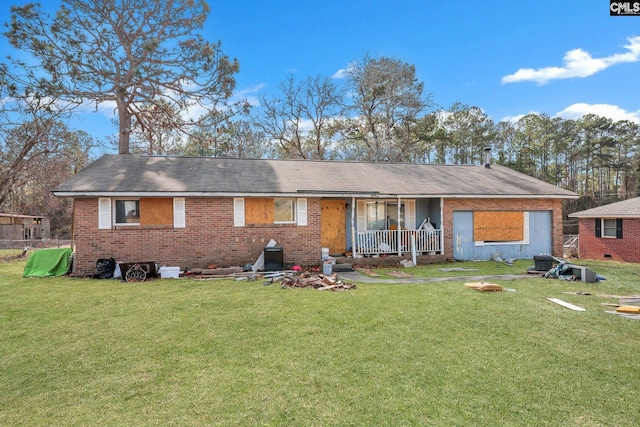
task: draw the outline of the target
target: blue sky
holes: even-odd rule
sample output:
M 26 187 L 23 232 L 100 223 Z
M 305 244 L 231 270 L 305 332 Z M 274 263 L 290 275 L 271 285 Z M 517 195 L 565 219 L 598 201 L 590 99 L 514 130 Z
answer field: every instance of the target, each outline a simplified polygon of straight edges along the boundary
M 610 16 L 608 0 L 466 1 L 397 0 L 323 1 L 288 0 L 209 0 L 211 11 L 204 33 L 208 40 L 221 40 L 224 53 L 240 61 L 240 72 L 237 76 L 236 96 L 256 100 L 259 95 L 275 93 L 280 82 L 292 75 L 300 79 L 312 76 L 335 76 L 366 53 L 376 56 L 389 56 L 415 65 L 417 76 L 438 106 L 446 108 L 457 102 L 481 107 L 495 122 L 534 112 L 574 119 L 588 113 L 640 122 L 640 16 Z M 115 132 L 104 112 L 86 113 L 78 118 L 76 127 L 86 130 L 98 137 Z M 10 5 L 28 3 L 17 0 L 0 0 L 0 20 L 6 22 Z M 8 43 L 2 39 L 0 54 L 7 55 Z

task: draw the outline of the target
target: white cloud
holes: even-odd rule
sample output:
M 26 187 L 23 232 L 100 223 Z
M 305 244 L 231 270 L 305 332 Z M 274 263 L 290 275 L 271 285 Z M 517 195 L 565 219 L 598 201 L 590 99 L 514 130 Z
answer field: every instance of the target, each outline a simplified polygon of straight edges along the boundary
M 615 54 L 606 57 L 598 58 L 594 58 L 587 52 L 579 48 L 567 52 L 563 58 L 564 66 L 560 67 L 548 67 L 536 69 L 530 68 L 521 68 L 513 74 L 508 75 L 502 78 L 502 84 L 527 81 L 534 81 L 540 84 L 544 84 L 552 80 L 561 79 L 573 78 L 577 77 L 582 78 L 587 77 L 620 63 L 630 63 L 640 61 L 640 36 L 628 37 L 629 44 L 625 45 L 627 52 Z
M 356 63 L 352 62 L 348 64 L 346 68 L 343 68 L 336 71 L 331 77 L 331 78 L 338 79 L 344 79 L 348 78 L 349 73 L 356 67 Z
M 259 97 L 256 95 L 266 87 L 266 84 L 260 82 L 259 84 L 242 89 L 233 94 L 231 101 L 234 102 L 243 100 L 248 102 L 251 106 L 255 107 L 260 105 Z
M 609 118 L 615 121 L 624 120 L 628 120 L 635 123 L 640 124 L 640 110 L 633 112 L 629 112 L 615 105 L 607 104 L 596 104 L 576 103 L 569 106 L 555 115 L 564 119 L 578 119 L 587 114 L 594 114 L 603 117 Z
M 347 77 L 348 73 L 348 69 L 340 69 L 334 73 L 331 77 L 331 78 L 338 79 L 343 79 Z
M 503 117 L 500 121 L 501 122 L 517 123 L 520 119 L 524 117 L 527 114 L 518 114 L 520 115 L 511 116 L 507 116 Z M 529 114 L 538 114 L 535 112 L 529 112 L 531 113 L 526 113 Z

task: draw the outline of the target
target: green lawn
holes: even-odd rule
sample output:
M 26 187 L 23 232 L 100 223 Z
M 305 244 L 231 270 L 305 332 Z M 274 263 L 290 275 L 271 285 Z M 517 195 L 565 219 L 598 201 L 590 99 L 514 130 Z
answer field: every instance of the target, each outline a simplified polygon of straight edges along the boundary
M 636 425 L 640 398 L 640 321 L 607 314 L 602 302 L 617 303 L 617 299 L 566 294 L 562 291 L 582 291 L 597 294 L 640 294 L 639 265 L 590 262 L 594 270 L 608 279 L 592 285 L 549 279 L 525 279 L 500 283 L 518 292 L 482 293 L 464 288 L 464 281 L 408 285 L 360 284 L 355 290 L 339 293 L 302 289 L 286 289 L 257 282 L 174 280 L 157 280 L 135 284 L 71 278 L 27 279 L 21 277 L 24 262 L 0 263 L 0 425 L 201 426 L 403 426 L 407 425 L 568 426 Z M 587 308 L 587 312 L 575 312 L 543 299 L 552 296 Z M 437 274 L 433 266 L 410 269 L 416 274 Z

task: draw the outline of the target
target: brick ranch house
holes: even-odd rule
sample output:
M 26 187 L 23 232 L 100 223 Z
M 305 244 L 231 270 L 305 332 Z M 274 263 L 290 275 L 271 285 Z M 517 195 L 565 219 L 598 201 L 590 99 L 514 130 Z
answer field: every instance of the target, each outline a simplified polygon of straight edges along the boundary
M 579 226 L 579 243 L 578 252 L 580 258 L 599 260 L 611 260 L 636 263 L 640 263 L 640 197 L 639 197 L 569 214 L 569 217 L 578 218 Z
M 319 265 L 323 248 L 328 248 L 331 254 L 351 254 L 354 261 L 371 256 L 406 256 L 416 253 L 432 260 L 459 259 L 490 259 L 495 252 L 506 258 L 530 258 L 539 253 L 562 254 L 562 199 L 577 198 L 576 194 L 504 167 L 495 165 L 438 165 L 290 160 L 263 160 L 105 155 L 53 190 L 54 196 L 74 198 L 75 275 L 93 275 L 97 259 L 112 257 L 121 262 L 155 262 L 160 265 L 192 267 L 243 265 L 254 262 L 271 238 L 283 249 L 284 264 Z

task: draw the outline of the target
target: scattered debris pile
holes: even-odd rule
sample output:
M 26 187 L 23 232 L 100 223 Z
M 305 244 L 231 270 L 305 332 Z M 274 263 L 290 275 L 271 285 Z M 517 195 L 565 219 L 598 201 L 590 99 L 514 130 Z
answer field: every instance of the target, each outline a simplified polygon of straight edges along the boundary
M 311 288 L 319 290 L 344 291 L 356 288 L 356 284 L 345 282 L 336 275 L 313 274 L 308 272 L 305 272 L 297 276 L 291 275 L 285 275 L 271 278 L 271 283 L 279 282 L 283 288 Z

